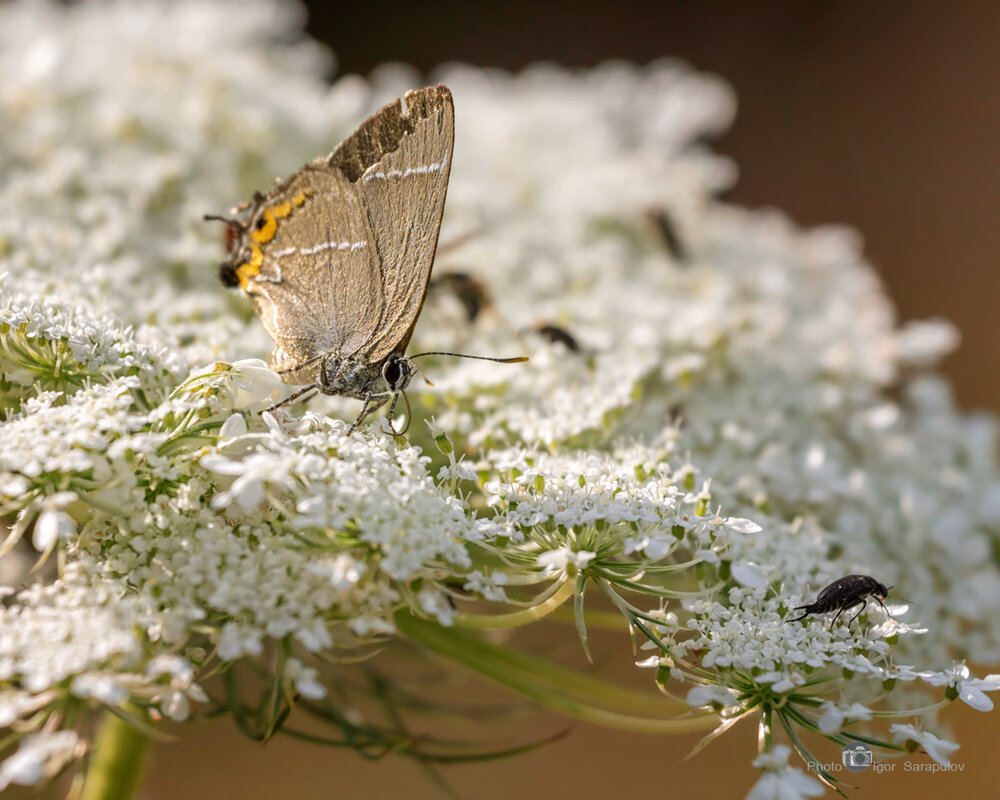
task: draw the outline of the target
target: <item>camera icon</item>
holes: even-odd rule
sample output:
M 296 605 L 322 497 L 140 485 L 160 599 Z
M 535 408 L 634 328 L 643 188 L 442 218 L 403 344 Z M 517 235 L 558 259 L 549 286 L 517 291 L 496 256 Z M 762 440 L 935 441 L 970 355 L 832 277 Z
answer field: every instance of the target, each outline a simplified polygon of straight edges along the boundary
M 843 764 L 848 770 L 855 771 L 862 771 L 872 766 L 873 760 L 873 756 L 870 746 L 860 742 L 855 743 L 845 746 L 842 751 L 842 758 Z

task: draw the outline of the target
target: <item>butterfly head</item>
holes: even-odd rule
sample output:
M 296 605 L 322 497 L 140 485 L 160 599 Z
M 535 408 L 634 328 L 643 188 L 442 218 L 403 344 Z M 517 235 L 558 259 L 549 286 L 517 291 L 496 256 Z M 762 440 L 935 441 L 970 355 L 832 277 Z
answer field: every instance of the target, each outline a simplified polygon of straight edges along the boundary
M 397 354 L 388 356 L 382 367 L 382 377 L 390 392 L 400 392 L 406 388 L 413 373 L 413 369 L 409 360 Z
M 254 192 L 253 200 L 243 203 L 230 211 L 234 216 L 228 217 L 211 214 L 204 215 L 203 219 L 210 221 L 219 221 L 226 224 L 225 239 L 226 259 L 219 264 L 218 273 L 221 282 L 228 288 L 234 288 L 242 285 L 237 271 L 238 267 L 252 258 L 254 254 L 249 244 L 249 232 L 254 222 L 259 227 L 262 218 L 259 212 L 266 198 L 261 192 Z

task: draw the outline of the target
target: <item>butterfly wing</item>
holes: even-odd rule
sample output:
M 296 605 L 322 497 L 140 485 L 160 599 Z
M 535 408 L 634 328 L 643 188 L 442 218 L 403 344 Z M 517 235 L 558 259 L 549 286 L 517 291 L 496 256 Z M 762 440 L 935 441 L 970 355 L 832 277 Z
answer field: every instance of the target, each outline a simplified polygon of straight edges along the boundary
M 407 346 L 424 301 L 434 259 L 449 178 L 454 142 L 454 113 L 451 93 L 445 86 L 412 91 L 371 117 L 330 155 L 329 163 L 351 180 L 363 202 L 373 236 L 384 303 L 376 329 L 368 330 L 361 349 L 369 363 L 378 363 L 392 353 L 402 353 Z
M 234 275 L 253 301 L 276 346 L 270 362 L 288 384 L 318 383 L 322 357 L 357 358 L 372 364 L 406 348 L 426 293 L 443 210 L 453 144 L 453 109 L 450 92 L 444 86 L 411 92 L 370 117 L 331 154 L 312 162 L 267 195 L 254 210 L 243 234 Z
M 320 362 L 324 355 L 355 352 L 381 319 L 384 299 L 378 284 L 377 258 L 362 201 L 348 179 L 319 160 L 308 165 L 271 192 L 256 211 L 248 229 L 250 259 L 235 271 L 240 283 L 254 302 L 264 325 L 276 344 L 270 362 L 288 384 L 318 383 Z

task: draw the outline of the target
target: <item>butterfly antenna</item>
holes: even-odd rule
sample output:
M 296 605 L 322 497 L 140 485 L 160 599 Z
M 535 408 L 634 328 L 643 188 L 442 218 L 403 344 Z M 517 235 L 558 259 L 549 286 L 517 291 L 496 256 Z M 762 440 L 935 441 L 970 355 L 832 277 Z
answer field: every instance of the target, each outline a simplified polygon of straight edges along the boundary
M 525 362 L 530 359 L 526 356 L 507 358 L 488 357 L 439 351 L 431 351 L 413 355 L 408 358 L 413 359 L 425 356 L 434 356 L 436 355 L 457 357 L 478 360 L 483 360 L 501 363 L 518 363 Z
M 240 226 L 239 221 L 235 219 L 213 214 L 207 214 L 203 215 L 203 221 L 220 221 L 232 226 Z

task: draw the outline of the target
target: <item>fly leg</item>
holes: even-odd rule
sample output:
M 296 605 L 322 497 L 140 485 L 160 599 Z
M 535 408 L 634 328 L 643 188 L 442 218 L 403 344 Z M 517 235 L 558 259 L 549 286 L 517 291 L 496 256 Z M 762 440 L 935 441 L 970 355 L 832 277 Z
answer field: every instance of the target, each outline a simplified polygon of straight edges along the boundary
M 852 618 L 849 623 L 849 628 L 852 623 L 856 620 L 862 611 L 866 608 L 868 601 L 866 597 L 862 602 L 862 607 Z
M 831 630 L 840 616 L 844 611 L 852 608 L 861 603 L 867 604 L 867 599 L 855 599 L 854 601 L 841 605 L 837 613 L 831 622 L 830 629 Z M 860 610 L 857 614 L 861 614 Z M 864 606 L 862 608 L 863 611 Z
M 894 620 L 896 619 L 889 611 L 885 604 L 880 598 L 876 597 L 876 599 L 881 607 L 883 611 L 887 616 L 889 618 Z
M 786 621 L 791 622 L 798 621 L 813 613 L 817 613 L 817 609 L 813 608 L 815 604 L 806 604 L 808 605 L 799 606 L 794 609 L 797 610 L 804 610 L 804 613 L 800 616 Z

